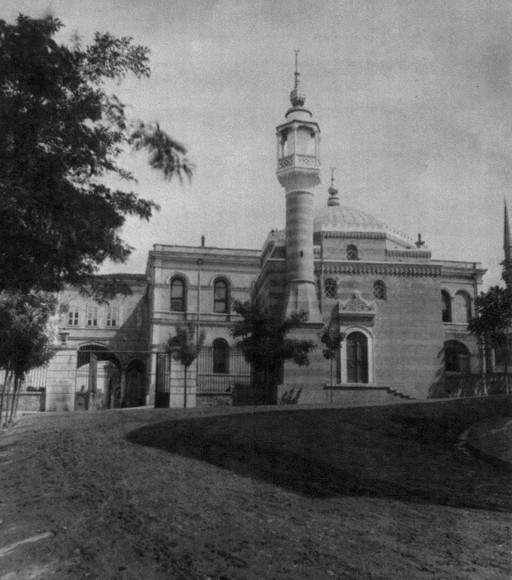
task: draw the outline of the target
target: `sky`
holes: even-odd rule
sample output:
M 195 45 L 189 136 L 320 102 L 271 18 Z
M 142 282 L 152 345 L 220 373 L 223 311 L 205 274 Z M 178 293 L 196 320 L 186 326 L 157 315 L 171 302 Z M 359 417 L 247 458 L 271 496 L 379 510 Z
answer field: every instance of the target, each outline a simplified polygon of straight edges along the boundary
M 122 164 L 137 176 L 136 193 L 156 201 L 162 208 L 149 223 L 128 219 L 122 235 L 135 250 L 126 266 L 108 265 L 102 271 L 144 272 L 148 252 L 155 243 L 197 245 L 204 234 L 207 246 L 260 248 L 270 229 L 285 227 L 285 195 L 275 176 L 275 127 L 283 122 L 293 84 L 294 49 L 298 47 L 302 86 L 307 104 L 321 128 L 322 184 L 315 189 L 315 205 L 319 210 L 327 203 L 331 167 L 335 167 L 336 183 L 342 203 L 363 210 L 415 239 L 420 232 L 435 259 L 477 261 L 489 270 L 483 287 L 499 283 L 503 249 L 503 204 L 506 199 L 512 215 L 512 2 L 506 0 L 193 0 L 2 0 L 0 18 L 12 22 L 19 12 L 35 17 L 51 13 L 64 23 L 63 42 L 77 32 L 87 42 L 96 30 L 130 37 L 151 49 L 151 78 L 127 81 L 112 89 L 126 105 L 133 120 L 158 121 L 167 132 L 187 144 L 197 169 L 192 183 L 164 182 L 159 174 L 148 169 L 143 154 L 126 154 Z

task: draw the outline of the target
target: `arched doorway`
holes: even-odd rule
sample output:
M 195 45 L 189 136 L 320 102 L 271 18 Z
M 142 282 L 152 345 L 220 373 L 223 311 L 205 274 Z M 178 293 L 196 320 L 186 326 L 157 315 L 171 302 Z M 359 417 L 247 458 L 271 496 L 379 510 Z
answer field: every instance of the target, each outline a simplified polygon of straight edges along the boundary
M 454 340 L 445 341 L 444 351 L 445 367 L 446 372 L 459 373 L 466 373 L 470 372 L 470 353 L 468 348 L 461 342 Z
M 133 360 L 128 364 L 126 374 L 126 393 L 124 406 L 129 407 L 145 406 L 146 398 L 145 375 L 146 366 L 144 362 L 140 360 Z
M 77 358 L 75 403 L 75 410 L 101 409 L 114 406 L 113 401 L 116 397 L 116 388 L 119 393 L 120 377 L 120 363 L 116 355 L 104 346 L 92 344 L 79 347 Z
M 352 383 L 368 383 L 369 372 L 368 371 L 368 338 L 361 332 L 356 331 L 349 334 L 346 340 L 347 356 L 347 382 Z

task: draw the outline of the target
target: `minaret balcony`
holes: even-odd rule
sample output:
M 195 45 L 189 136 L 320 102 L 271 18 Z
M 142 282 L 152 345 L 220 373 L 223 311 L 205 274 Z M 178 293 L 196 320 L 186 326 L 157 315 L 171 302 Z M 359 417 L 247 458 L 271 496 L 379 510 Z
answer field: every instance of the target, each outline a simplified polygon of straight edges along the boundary
M 295 167 L 302 168 L 318 168 L 320 164 L 318 158 L 314 155 L 309 155 L 293 154 L 278 159 L 278 171 Z

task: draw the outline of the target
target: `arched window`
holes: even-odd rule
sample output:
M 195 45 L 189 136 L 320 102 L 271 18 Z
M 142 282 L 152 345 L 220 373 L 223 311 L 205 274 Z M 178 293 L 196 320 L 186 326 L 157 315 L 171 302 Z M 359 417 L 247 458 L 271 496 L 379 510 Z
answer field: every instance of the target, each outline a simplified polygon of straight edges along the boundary
M 226 340 L 220 338 L 213 340 L 213 374 L 227 374 L 229 371 L 229 346 Z
M 217 279 L 214 283 L 214 313 L 229 313 L 229 288 L 228 284 L 225 280 L 221 279 Z
M 466 293 L 462 291 L 458 291 L 455 295 L 454 302 L 454 321 L 458 323 L 468 323 L 471 318 L 471 301 L 469 297 Z
M 171 281 L 171 301 L 170 305 L 171 311 L 180 312 L 186 312 L 186 284 L 184 279 L 180 277 L 174 277 Z
M 368 383 L 368 338 L 361 332 L 356 331 L 348 335 L 347 340 L 347 381 L 350 383 Z
M 387 296 L 386 285 L 382 280 L 378 280 L 374 282 L 373 287 L 373 291 L 374 297 L 378 300 L 386 300 Z
M 324 285 L 324 293 L 325 297 L 329 298 L 333 298 L 336 299 L 337 297 L 337 284 L 336 280 L 330 278 L 325 280 Z
M 442 307 L 442 322 L 448 323 L 452 321 L 451 305 L 451 298 L 448 292 L 444 290 L 441 291 Z
M 356 246 L 354 245 L 348 245 L 346 250 L 347 254 L 347 260 L 357 260 L 359 259 L 358 254 L 358 250 Z
M 452 372 L 465 373 L 470 371 L 470 353 L 466 346 L 460 342 L 454 340 L 450 340 L 445 343 L 444 351 L 445 357 L 445 370 L 448 372 Z

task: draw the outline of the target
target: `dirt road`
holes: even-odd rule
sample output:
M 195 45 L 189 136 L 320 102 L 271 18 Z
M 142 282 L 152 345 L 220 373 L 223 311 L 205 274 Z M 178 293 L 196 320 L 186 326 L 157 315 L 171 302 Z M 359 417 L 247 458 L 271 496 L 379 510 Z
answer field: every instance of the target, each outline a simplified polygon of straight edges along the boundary
M 235 409 L 216 415 L 214 411 L 131 410 L 27 417 L 0 438 L 0 580 L 70 579 L 302 579 L 336 578 L 353 579 L 510 579 L 511 502 L 510 476 L 464 453 L 450 436 L 439 434 L 440 423 L 406 406 L 392 409 L 241 413 Z

